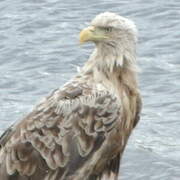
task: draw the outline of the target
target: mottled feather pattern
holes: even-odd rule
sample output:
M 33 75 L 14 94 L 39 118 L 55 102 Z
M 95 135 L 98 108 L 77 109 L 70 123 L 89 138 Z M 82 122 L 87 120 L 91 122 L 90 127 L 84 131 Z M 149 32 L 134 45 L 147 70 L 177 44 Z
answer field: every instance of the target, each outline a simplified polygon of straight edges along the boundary
M 24 175 L 30 176 L 34 173 L 39 165 L 36 158 L 40 154 L 47 164 L 47 168 L 54 170 L 60 167 L 62 168 L 70 165 L 68 164 L 73 158 L 74 160 L 72 149 L 77 148 L 79 161 L 90 154 L 99 140 L 99 137 L 102 136 L 99 143 L 102 143 L 105 138 L 117 124 L 117 118 L 120 118 L 120 105 L 117 101 L 117 98 L 112 96 L 109 92 L 100 92 L 91 88 L 85 89 L 85 96 L 83 91 L 78 84 L 74 86 L 70 84 L 62 89 L 58 89 L 37 106 L 34 109 L 21 123 L 16 125 L 16 132 L 11 137 L 5 146 L 1 149 L 1 153 L 4 152 L 3 156 L 6 163 L 8 173 L 12 174 L 17 171 Z M 72 147 L 72 143 L 77 146 Z

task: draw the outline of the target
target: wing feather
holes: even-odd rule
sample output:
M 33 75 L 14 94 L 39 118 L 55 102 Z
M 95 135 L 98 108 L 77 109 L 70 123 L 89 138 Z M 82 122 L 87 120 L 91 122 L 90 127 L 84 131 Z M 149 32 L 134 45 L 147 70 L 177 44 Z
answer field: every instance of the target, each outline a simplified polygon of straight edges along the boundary
M 121 108 L 117 101 L 117 99 L 107 92 L 100 92 L 94 91 L 90 88 L 86 89 L 79 87 L 70 85 L 65 88 L 56 90 L 35 107 L 33 111 L 18 124 L 13 127 L 15 131 L 7 133 L 1 138 L 0 143 L 2 146 L 0 150 L 1 156 L 0 166 L 6 165 L 5 172 L 10 175 L 17 173 L 24 176 L 30 176 L 37 180 L 41 174 L 41 178 L 47 179 L 54 178 L 54 180 L 58 173 L 58 177 L 68 176 L 72 173 L 80 171 L 78 169 L 85 163 L 84 159 L 92 157 L 94 153 L 105 141 L 105 137 L 110 134 L 112 129 L 117 126 L 120 115 Z M 75 165 L 77 161 L 79 165 Z M 57 170 L 59 172 L 52 173 Z M 46 172 L 43 177 L 43 172 Z

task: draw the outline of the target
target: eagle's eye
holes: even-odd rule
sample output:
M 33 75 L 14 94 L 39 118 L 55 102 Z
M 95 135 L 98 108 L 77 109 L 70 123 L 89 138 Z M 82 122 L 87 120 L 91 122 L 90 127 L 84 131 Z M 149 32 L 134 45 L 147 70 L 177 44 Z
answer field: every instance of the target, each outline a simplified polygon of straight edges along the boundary
M 106 27 L 103 29 L 107 32 L 111 32 L 112 31 L 112 27 Z

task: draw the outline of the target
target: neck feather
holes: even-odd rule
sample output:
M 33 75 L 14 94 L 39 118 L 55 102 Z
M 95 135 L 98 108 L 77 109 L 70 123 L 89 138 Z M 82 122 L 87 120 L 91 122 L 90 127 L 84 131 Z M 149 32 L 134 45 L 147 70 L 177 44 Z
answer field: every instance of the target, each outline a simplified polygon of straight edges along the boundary
M 111 86 L 111 90 L 116 92 L 119 93 L 119 89 L 126 88 L 133 92 L 136 91 L 137 87 L 137 83 L 136 76 L 138 69 L 136 63 L 136 58 L 135 51 L 134 49 L 126 50 L 121 50 L 121 48 L 115 48 L 103 46 L 100 46 L 95 49 L 90 57 L 88 61 L 83 68 L 83 74 L 93 74 L 93 80 L 97 83 L 101 83 L 109 89 Z

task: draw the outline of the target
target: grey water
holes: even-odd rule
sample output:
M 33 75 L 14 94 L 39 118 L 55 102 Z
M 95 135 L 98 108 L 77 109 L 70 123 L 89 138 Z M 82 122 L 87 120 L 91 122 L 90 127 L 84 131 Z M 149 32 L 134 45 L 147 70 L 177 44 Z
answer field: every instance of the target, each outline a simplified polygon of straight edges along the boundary
M 180 180 L 180 0 L 153 0 L 149 1 L 141 0 L 68 0 L 33 0 L 29 1 L 25 0 L 1 0 L 0 3 L 0 134 L 14 122 L 24 117 L 40 99 L 54 89 L 61 86 L 73 76 L 76 72 L 76 66 L 82 66 L 87 59 L 94 46 L 90 45 L 80 46 L 78 40 L 79 31 L 88 24 L 93 17 L 100 12 L 111 11 L 127 17 L 135 21 L 139 31 L 138 56 L 137 60 L 141 70 L 139 77 L 140 88 L 143 98 L 143 109 L 140 122 L 134 131 L 130 139 L 122 161 L 120 179 L 125 180 Z

